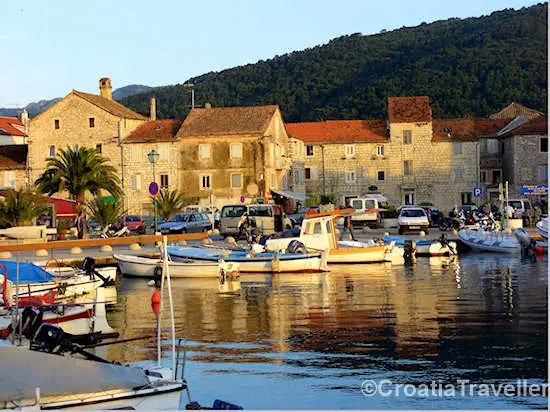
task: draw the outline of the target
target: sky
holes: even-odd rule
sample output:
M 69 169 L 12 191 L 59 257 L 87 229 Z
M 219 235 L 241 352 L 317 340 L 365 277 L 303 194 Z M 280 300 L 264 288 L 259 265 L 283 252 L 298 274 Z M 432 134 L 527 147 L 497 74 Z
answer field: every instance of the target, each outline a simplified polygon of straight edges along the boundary
M 352 33 L 373 34 L 387 30 L 455 17 L 477 17 L 507 8 L 517 9 L 536 4 L 541 1 L 519 0 L 464 0 L 458 1 L 436 0 L 281 0 L 114 0 L 0 0 L 0 46 L 3 62 L 0 66 L 0 107 L 23 107 L 30 102 L 64 96 L 74 89 L 98 94 L 98 82 L 101 77 L 111 77 L 113 89 L 132 84 L 159 86 L 181 83 L 194 76 L 251 63 L 326 43 L 333 38 Z

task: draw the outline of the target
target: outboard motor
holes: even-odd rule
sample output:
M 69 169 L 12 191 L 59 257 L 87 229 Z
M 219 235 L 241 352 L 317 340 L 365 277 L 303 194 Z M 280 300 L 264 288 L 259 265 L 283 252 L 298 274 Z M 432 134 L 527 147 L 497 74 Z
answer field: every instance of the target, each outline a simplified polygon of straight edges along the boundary
M 414 264 L 416 255 L 416 242 L 413 240 L 405 240 L 404 245 L 404 252 L 403 256 L 405 265 L 410 266 Z
M 29 339 L 31 339 L 39 328 L 42 323 L 43 317 L 43 310 L 39 308 L 35 307 L 27 307 L 22 311 L 21 326 L 21 330 L 23 335 Z
M 51 353 L 62 343 L 65 332 L 59 327 L 54 325 L 48 324 L 41 324 L 36 333 L 32 338 L 30 342 L 30 349 L 32 350 Z
M 88 256 L 86 257 L 85 257 L 82 263 L 82 268 L 85 272 L 90 278 L 92 280 L 94 276 L 95 268 L 95 259 L 89 256 Z
M 289 244 L 286 250 L 287 253 L 303 254 L 307 254 L 307 249 L 306 249 L 304 244 L 301 242 L 297 240 L 292 240 Z

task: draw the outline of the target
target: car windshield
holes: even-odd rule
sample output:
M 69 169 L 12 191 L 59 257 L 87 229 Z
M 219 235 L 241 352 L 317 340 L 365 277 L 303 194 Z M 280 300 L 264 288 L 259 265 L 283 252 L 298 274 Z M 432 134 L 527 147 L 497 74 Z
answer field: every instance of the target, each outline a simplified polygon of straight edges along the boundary
M 182 214 L 176 214 L 168 219 L 169 222 L 185 222 L 188 220 L 189 216 L 190 215 Z
M 139 222 L 140 220 L 141 219 L 137 216 L 127 216 L 126 218 L 126 222 Z
M 268 217 L 273 216 L 273 212 L 272 208 L 268 206 L 269 207 L 249 207 L 249 210 L 250 216 L 256 216 L 261 217 L 259 216 Z
M 238 205 L 240 206 L 223 206 L 221 216 L 224 217 L 228 218 L 235 217 L 239 217 L 243 215 L 246 211 L 247 210 L 246 206 L 242 206 Z
M 404 217 L 425 217 L 426 215 L 423 209 L 403 209 L 401 212 L 401 216 Z
M 513 207 L 515 209 L 522 209 L 522 205 L 520 201 L 509 201 L 509 206 Z

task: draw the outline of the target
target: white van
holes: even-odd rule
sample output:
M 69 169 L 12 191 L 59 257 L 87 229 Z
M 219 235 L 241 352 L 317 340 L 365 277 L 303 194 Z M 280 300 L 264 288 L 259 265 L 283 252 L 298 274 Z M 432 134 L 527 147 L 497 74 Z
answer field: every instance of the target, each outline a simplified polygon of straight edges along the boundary
M 523 214 L 533 209 L 531 204 L 529 200 L 525 199 L 511 199 L 508 201 L 508 205 L 513 208 L 516 215 L 519 218 L 523 216 Z
M 281 205 L 269 204 L 236 204 L 232 205 L 226 205 L 221 208 L 221 225 L 220 232 L 223 237 L 231 235 L 234 236 L 239 235 L 239 223 L 243 214 L 247 214 L 254 223 L 256 228 L 255 232 L 259 234 L 270 234 L 282 231 L 283 229 L 291 227 L 291 223 L 282 210 Z
M 358 226 L 378 227 L 381 223 L 381 212 L 388 206 L 384 196 L 378 195 L 367 195 L 363 197 L 350 199 L 350 206 L 358 212 L 351 216 L 352 224 Z

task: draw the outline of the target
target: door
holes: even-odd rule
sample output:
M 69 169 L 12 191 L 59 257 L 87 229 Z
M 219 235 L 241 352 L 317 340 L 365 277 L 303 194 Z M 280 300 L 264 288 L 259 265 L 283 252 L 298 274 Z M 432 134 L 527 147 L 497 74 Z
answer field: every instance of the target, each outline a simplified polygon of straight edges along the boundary
M 414 192 L 406 192 L 404 195 L 404 204 L 407 205 L 414 205 L 415 203 L 415 201 Z
M 188 232 L 198 232 L 199 230 L 197 217 L 198 216 L 194 213 L 189 216 L 189 222 L 187 228 Z

